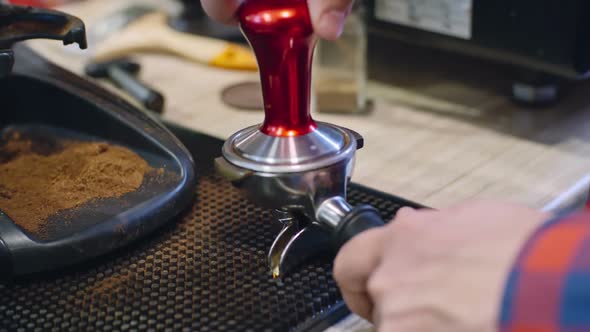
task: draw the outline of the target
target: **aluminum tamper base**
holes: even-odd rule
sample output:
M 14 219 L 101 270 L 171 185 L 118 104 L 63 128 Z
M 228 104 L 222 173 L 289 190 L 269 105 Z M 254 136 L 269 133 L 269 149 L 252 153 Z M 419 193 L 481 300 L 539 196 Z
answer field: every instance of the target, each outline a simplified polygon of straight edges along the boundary
M 357 148 L 357 135 L 350 130 L 326 123 L 318 122 L 317 129 L 305 135 L 289 137 L 279 137 L 267 135 L 258 130 L 259 126 L 248 127 L 236 133 L 227 140 L 222 149 L 223 157 L 230 163 L 240 168 L 254 172 L 269 173 L 296 173 L 309 171 L 327 167 L 353 158 Z

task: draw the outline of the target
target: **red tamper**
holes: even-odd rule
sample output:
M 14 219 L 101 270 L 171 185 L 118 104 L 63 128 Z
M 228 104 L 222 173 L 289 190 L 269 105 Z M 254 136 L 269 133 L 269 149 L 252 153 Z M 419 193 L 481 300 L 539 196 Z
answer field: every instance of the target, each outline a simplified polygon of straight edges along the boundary
M 256 204 L 277 210 L 284 227 L 270 250 L 269 261 L 273 276 L 278 277 L 316 251 L 327 246 L 337 249 L 352 237 L 365 230 L 384 225 L 377 210 L 369 206 L 352 207 L 346 201 L 346 188 L 351 176 L 356 152 L 362 143 L 362 138 L 352 131 L 335 125 L 313 121 L 310 112 L 311 69 L 314 48 L 317 38 L 314 33 L 306 0 L 245 0 L 239 10 L 238 15 L 241 28 L 256 54 L 259 66 L 264 100 L 265 118 L 262 124 L 246 128 L 231 136 L 223 146 L 222 156 L 216 160 L 217 169 Z

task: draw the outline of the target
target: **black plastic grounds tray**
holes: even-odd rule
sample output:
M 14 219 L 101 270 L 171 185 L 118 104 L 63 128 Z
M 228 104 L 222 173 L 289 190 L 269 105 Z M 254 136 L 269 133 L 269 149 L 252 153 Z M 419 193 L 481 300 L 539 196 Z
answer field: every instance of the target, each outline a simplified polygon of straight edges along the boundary
M 348 314 L 331 273 L 331 258 L 319 258 L 298 269 L 280 282 L 273 280 L 268 270 L 266 258 L 267 251 L 279 229 L 273 220 L 271 211 L 261 209 L 244 200 L 230 184 L 213 172 L 213 159 L 220 154 L 222 141 L 181 128 L 171 127 L 173 131 L 193 154 L 196 161 L 199 178 L 195 202 L 176 222 L 157 231 L 146 239 L 88 263 L 50 274 L 35 275 L 0 286 L 0 331 L 287 331 L 321 331 Z M 401 206 L 417 206 L 410 202 L 352 184 L 348 197 L 352 204 L 368 203 L 382 211 L 384 219 L 389 220 Z

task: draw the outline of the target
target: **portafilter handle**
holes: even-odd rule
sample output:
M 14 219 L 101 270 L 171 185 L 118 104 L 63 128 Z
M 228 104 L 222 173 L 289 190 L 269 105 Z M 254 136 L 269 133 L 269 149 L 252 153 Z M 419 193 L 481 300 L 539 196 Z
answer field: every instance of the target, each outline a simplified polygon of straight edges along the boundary
M 361 205 L 354 207 L 348 204 L 343 197 L 333 197 L 323 202 L 319 207 L 316 213 L 316 219 L 322 225 L 330 229 L 333 236 L 333 243 L 336 249 L 340 249 L 343 245 L 354 237 L 365 231 L 386 225 L 380 215 L 378 210 L 369 205 Z
M 318 128 L 310 113 L 311 72 L 313 52 L 317 39 L 314 32 L 306 0 L 245 0 L 238 11 L 238 17 L 242 31 L 252 47 L 257 58 L 260 73 L 265 112 L 265 118 L 260 130 L 265 134 L 272 136 L 298 136 L 307 134 Z
M 368 205 L 361 205 L 356 207 L 344 217 L 335 233 L 335 244 L 337 249 L 340 249 L 343 245 L 354 237 L 365 231 L 386 225 L 376 209 Z

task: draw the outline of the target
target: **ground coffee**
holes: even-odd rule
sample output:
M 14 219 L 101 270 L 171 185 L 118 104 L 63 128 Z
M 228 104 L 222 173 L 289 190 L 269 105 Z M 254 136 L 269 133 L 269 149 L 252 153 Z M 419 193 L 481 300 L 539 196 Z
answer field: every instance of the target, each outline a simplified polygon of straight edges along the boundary
M 47 218 L 59 212 L 76 207 L 96 199 L 118 197 L 136 190 L 142 185 L 145 175 L 152 169 L 144 159 L 129 149 L 111 144 L 95 142 L 68 141 L 37 143 L 15 131 L 3 138 L 0 148 L 0 209 L 10 217 L 20 227 L 33 234 L 41 232 L 46 223 Z

